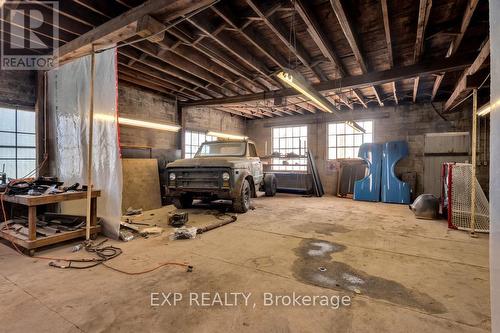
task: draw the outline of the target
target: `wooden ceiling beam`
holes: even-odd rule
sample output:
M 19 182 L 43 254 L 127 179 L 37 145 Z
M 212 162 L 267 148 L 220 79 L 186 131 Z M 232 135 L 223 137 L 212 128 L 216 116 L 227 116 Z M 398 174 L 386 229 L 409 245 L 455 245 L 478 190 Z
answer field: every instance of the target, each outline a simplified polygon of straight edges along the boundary
M 388 9 L 387 0 L 381 0 L 381 4 L 385 35 L 387 52 L 388 63 L 390 68 L 394 67 L 394 63 L 392 43 L 392 39 L 391 37 L 389 13 Z M 392 85 L 394 99 L 396 104 L 398 104 L 398 99 L 396 86 L 396 82 L 393 82 Z
M 420 0 L 419 5 L 417 28 L 416 38 L 414 50 L 414 56 L 413 63 L 417 63 L 421 60 L 424 49 L 425 33 L 432 5 L 432 0 Z M 414 104 L 417 100 L 418 94 L 418 89 L 420 78 L 420 76 L 414 78 L 413 97 L 412 99 Z
M 448 50 L 446 56 L 447 57 L 453 56 L 460 45 L 467 30 L 478 3 L 480 0 L 469 0 L 461 23 L 460 31 L 455 37 L 452 41 Z M 443 74 L 436 76 L 431 97 L 431 101 L 434 100 L 439 90 L 439 88 L 444 77 L 444 72 Z
M 350 20 L 347 15 L 340 0 L 330 0 L 331 5 L 336 16 L 338 20 L 342 30 L 351 48 L 359 66 L 360 66 L 362 73 L 365 74 L 368 72 L 368 67 L 360 48 L 360 44 L 356 35 L 353 27 Z M 378 90 L 374 85 L 372 88 L 373 92 L 380 106 L 384 105 L 381 98 Z
M 84 34 L 59 48 L 55 53 L 58 57 L 59 63 L 64 63 L 65 61 L 91 53 L 93 44 L 100 49 L 105 48 L 127 39 L 137 34 L 137 23 L 143 16 L 160 11 L 169 13 L 168 16 L 170 20 L 204 7 L 213 3 L 215 0 L 201 0 L 197 1 L 191 0 L 149 0 L 141 5 L 133 8 Z
M 217 94 L 199 84 L 195 84 L 192 80 L 186 77 L 185 73 L 172 66 L 171 66 L 160 61 L 155 58 L 147 57 L 149 56 L 143 57 L 141 52 L 136 49 L 128 47 L 121 47 L 119 52 L 129 58 L 133 59 L 137 62 L 142 63 L 158 71 L 162 72 L 171 76 L 173 83 L 184 86 L 188 87 L 192 87 L 193 90 L 197 90 L 212 98 L 220 95 Z
M 203 33 L 208 36 L 222 47 L 228 51 L 235 57 L 239 59 L 252 69 L 258 72 L 261 76 L 265 78 L 268 83 L 268 88 L 271 89 L 279 87 L 281 86 L 273 79 L 268 78 L 271 71 L 258 59 L 231 37 L 226 35 L 220 30 L 221 26 L 217 27 L 212 26 L 208 21 L 203 21 L 199 19 L 191 18 L 186 19 L 194 26 Z
M 160 85 L 155 84 L 148 81 L 138 79 L 132 76 L 123 73 L 119 73 L 118 78 L 120 80 L 121 80 L 150 89 L 163 93 L 169 96 L 170 98 L 175 99 L 176 97 L 175 93 L 171 91 Z M 182 98 L 178 99 L 182 101 Z
M 412 78 L 419 75 L 433 74 L 443 72 L 454 71 L 463 69 L 471 65 L 473 60 L 466 58 L 456 56 L 438 61 L 434 60 L 429 62 L 400 67 L 395 67 L 386 71 L 371 72 L 366 74 L 346 77 L 341 79 L 331 80 L 311 85 L 318 91 L 334 91 L 341 87 L 346 90 L 368 87 L 375 84 L 376 85 Z M 211 101 L 206 101 L 193 102 L 192 104 L 199 104 L 208 103 L 221 104 L 270 99 L 277 97 L 296 96 L 298 95 L 297 91 L 291 88 L 287 88 L 278 90 L 241 96 L 219 99 L 215 99 Z
M 490 55 L 490 43 L 489 38 L 483 45 L 478 55 L 474 61 L 471 66 L 466 69 L 460 78 L 454 90 L 448 100 L 445 102 L 444 109 L 445 112 L 451 110 L 457 101 L 458 98 L 464 93 L 471 90 L 467 85 L 467 77 L 476 73 L 483 65 Z
M 332 64 L 338 71 L 340 77 L 346 77 L 347 72 L 342 62 L 335 52 L 333 44 L 325 34 L 319 23 L 318 19 L 310 6 L 306 0 L 297 0 L 295 3 L 295 7 L 299 15 L 307 26 L 307 30 L 310 35 L 322 53 Z M 361 92 L 357 90 L 356 96 L 364 107 L 367 107 Z
M 266 25 L 278 38 L 294 55 L 306 68 L 317 76 L 320 81 L 328 80 L 326 76 L 317 66 L 313 66 L 311 58 L 304 47 L 300 43 L 296 41 L 292 44 L 290 33 L 276 18 L 266 13 L 270 9 L 266 9 L 253 0 L 246 0 L 246 2 L 263 21 Z

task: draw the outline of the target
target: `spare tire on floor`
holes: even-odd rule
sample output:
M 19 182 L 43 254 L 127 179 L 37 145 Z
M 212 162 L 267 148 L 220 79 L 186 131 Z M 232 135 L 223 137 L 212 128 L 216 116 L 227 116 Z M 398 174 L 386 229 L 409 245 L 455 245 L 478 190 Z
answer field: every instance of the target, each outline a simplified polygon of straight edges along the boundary
M 265 174 L 264 181 L 264 187 L 265 195 L 268 196 L 275 196 L 277 188 L 277 179 L 275 175 L 273 174 Z

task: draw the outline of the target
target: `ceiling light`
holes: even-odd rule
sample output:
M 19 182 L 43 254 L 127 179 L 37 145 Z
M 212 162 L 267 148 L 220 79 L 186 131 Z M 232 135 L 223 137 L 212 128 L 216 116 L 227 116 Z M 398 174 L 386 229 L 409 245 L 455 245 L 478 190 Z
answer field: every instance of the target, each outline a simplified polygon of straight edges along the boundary
M 181 126 L 177 125 L 172 125 L 157 123 L 150 122 L 132 119 L 120 117 L 118 119 L 119 124 L 122 125 L 138 127 L 149 128 L 159 130 L 169 131 L 174 132 L 178 132 L 181 128 Z
M 278 78 L 290 86 L 308 99 L 316 106 L 320 109 L 326 112 L 333 113 L 337 113 L 337 110 L 333 104 L 325 97 L 312 87 L 309 83 L 299 72 L 289 69 L 285 68 L 277 74 Z M 356 131 L 364 133 L 366 132 L 363 128 L 353 121 L 346 121 L 345 123 Z
M 480 108 L 479 108 L 476 115 L 480 117 L 485 116 L 491 112 L 491 106 L 489 102 L 488 103 L 484 105 Z
M 210 131 L 206 133 L 208 134 L 206 135 L 213 136 L 220 138 L 236 140 L 245 140 L 249 138 L 246 136 L 237 135 Z
M 118 117 L 118 123 L 121 125 L 148 128 L 159 130 L 169 131 L 173 132 L 177 132 L 182 128 L 178 125 L 173 125 L 156 123 L 138 120 L 127 118 L 122 117 Z M 115 121 L 116 117 L 110 114 L 94 113 L 94 119 L 104 121 Z

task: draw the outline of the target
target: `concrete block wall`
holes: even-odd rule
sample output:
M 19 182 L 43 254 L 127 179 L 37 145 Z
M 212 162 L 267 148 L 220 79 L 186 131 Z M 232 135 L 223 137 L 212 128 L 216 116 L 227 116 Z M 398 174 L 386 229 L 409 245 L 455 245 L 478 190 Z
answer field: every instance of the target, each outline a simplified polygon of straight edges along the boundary
M 467 131 L 471 130 L 470 105 L 463 105 L 463 111 L 445 115 L 447 121 L 441 118 L 431 104 L 418 104 L 382 108 L 376 107 L 365 109 L 356 109 L 345 114 L 345 119 L 374 120 L 374 142 L 379 143 L 397 140 L 406 140 L 409 145 L 409 156 L 398 163 L 396 170 L 397 174 L 414 171 L 417 173 L 417 194 L 421 194 L 423 190 L 423 183 L 424 163 L 423 159 L 424 147 L 424 133 Z M 340 121 L 334 114 L 318 113 L 313 114 L 253 120 L 248 121 L 247 130 L 247 135 L 256 142 L 259 154 L 264 155 L 266 143 L 268 148 L 267 153 L 271 153 L 272 142 L 271 133 L 273 126 L 301 125 L 308 125 L 308 141 L 310 149 L 315 158 L 326 193 L 336 194 L 337 170 L 331 168 L 331 162 L 327 157 L 327 124 L 333 122 Z M 487 173 L 487 167 L 479 167 L 478 173 L 482 175 Z M 442 110 L 442 106 L 438 102 L 435 106 L 437 110 Z M 487 192 L 487 185 L 483 182 L 482 186 Z
M 220 111 L 210 107 L 187 107 L 183 109 L 183 128 L 190 130 L 209 130 L 233 134 L 245 134 L 247 122 L 243 117 Z
M 36 87 L 37 83 L 35 71 L 15 70 L 0 70 L 0 105 L 24 107 L 32 109 L 34 108 L 36 100 Z
M 145 121 L 178 124 L 179 122 L 177 118 L 176 103 L 164 95 L 155 93 L 120 81 L 118 88 L 118 114 L 123 117 Z M 125 126 L 120 126 L 120 142 L 122 146 L 145 146 L 164 149 L 175 149 L 177 146 L 177 134 L 172 132 L 153 130 L 145 128 Z

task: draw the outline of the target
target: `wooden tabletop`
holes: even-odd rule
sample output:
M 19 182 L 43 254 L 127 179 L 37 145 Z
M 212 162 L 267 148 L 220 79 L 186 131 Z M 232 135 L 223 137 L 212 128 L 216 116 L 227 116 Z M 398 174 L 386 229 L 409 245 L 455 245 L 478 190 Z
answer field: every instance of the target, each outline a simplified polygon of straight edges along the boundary
M 84 199 L 88 196 L 86 191 L 80 191 L 78 192 L 68 192 L 56 194 L 46 194 L 37 196 L 23 195 L 3 195 L 3 201 L 8 202 L 30 206 L 34 206 L 61 202 L 66 201 Z M 100 197 L 101 193 L 101 190 L 92 190 L 92 198 Z

